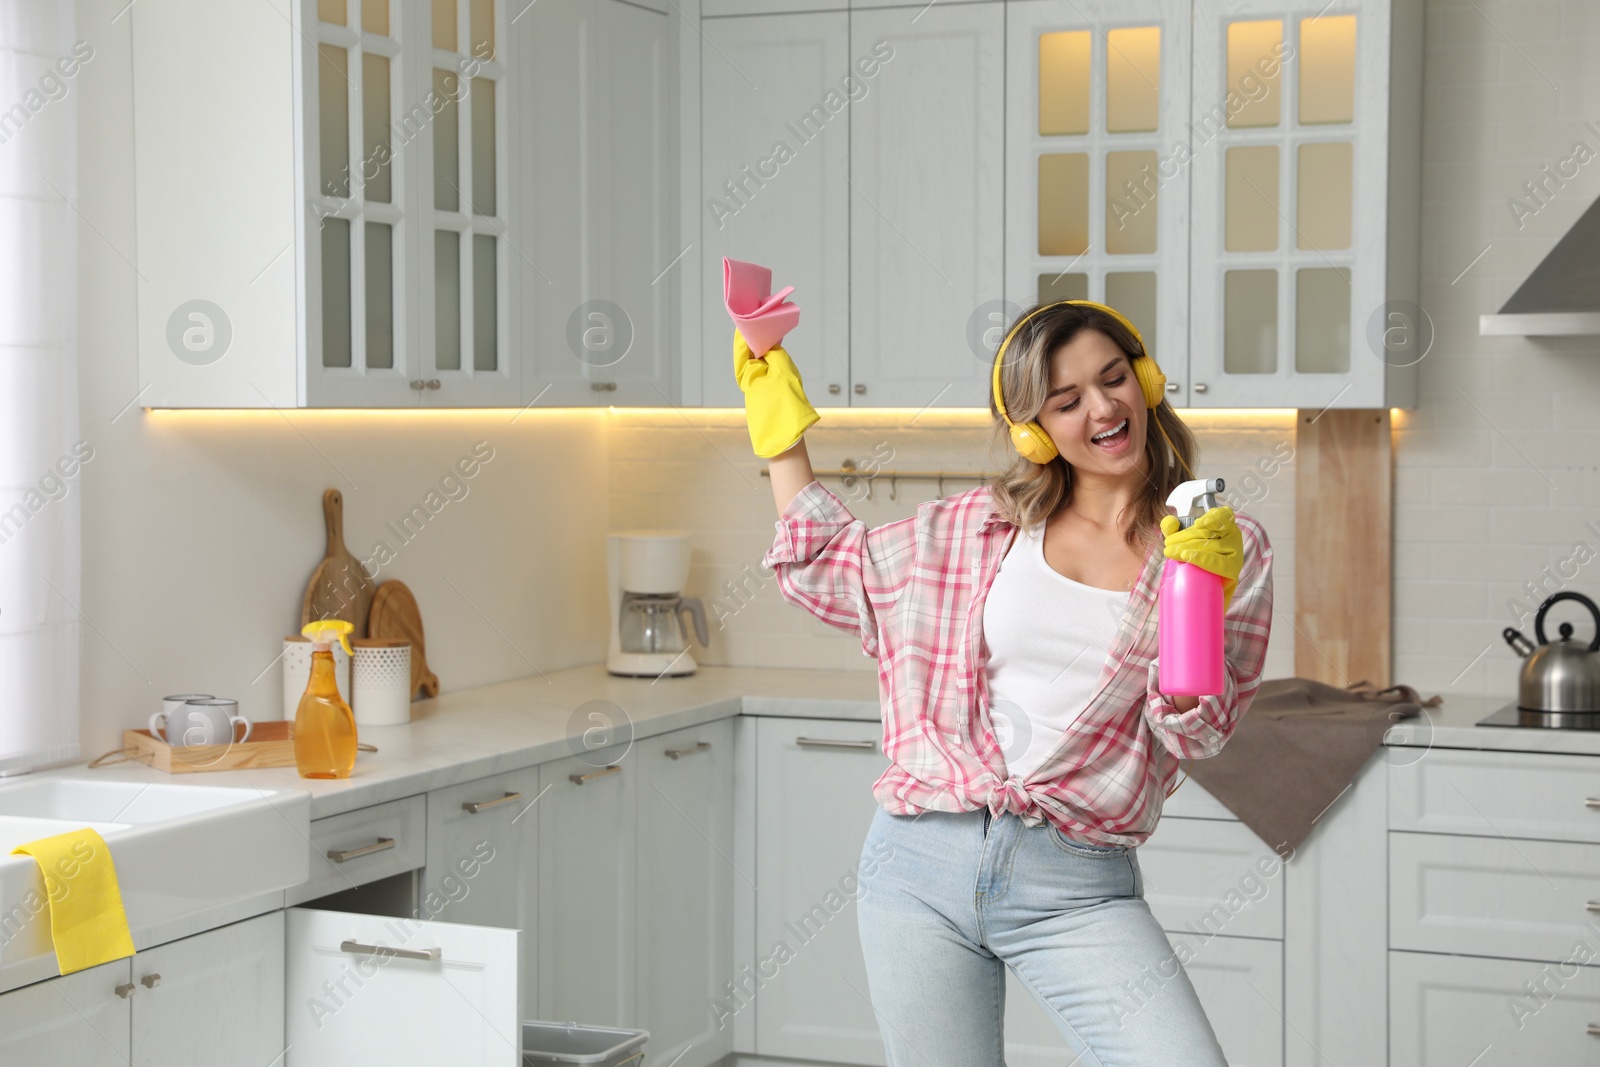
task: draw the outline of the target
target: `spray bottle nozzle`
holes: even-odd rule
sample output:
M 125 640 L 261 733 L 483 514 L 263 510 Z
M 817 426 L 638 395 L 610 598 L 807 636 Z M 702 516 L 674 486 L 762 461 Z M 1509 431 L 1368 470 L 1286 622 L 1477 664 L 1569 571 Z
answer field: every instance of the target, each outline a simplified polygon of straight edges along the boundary
M 1218 506 L 1216 495 L 1225 489 L 1224 478 L 1187 480 L 1178 485 L 1167 498 L 1166 504 L 1175 509 L 1181 528 L 1188 528 L 1205 512 Z
M 346 636 L 355 629 L 349 621 L 336 619 L 325 619 L 307 623 L 302 629 L 302 634 L 311 639 L 315 650 L 325 648 L 330 649 L 336 635 L 338 642 L 347 654 L 353 657 L 353 652 Z

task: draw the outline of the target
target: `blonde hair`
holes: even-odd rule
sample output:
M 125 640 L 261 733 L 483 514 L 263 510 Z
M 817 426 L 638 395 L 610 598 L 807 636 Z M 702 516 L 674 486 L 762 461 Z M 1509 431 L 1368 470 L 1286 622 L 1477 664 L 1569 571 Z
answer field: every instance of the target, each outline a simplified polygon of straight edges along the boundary
M 1069 304 L 1037 305 L 1022 314 L 1034 316 L 1010 341 L 1001 370 L 1001 388 L 1009 418 L 1018 424 L 1037 419 L 1050 388 L 1050 357 L 1084 329 L 1095 329 L 1109 337 L 1131 360 L 1147 357 L 1138 339 L 1122 323 L 1098 308 Z M 1003 518 L 1025 528 L 1035 527 L 1072 502 L 1075 484 L 1072 466 L 1060 455 L 1041 465 L 1021 457 L 1011 444 L 1009 427 L 1000 414 L 992 390 L 988 403 L 993 421 L 993 443 L 1010 462 L 989 484 L 992 499 Z M 1165 437 L 1148 424 L 1144 443 L 1145 483 L 1135 500 L 1123 537 L 1130 546 L 1157 538 L 1160 519 L 1168 514 L 1164 500 L 1186 478 L 1185 467 L 1194 468 L 1198 450 L 1193 436 L 1164 398 L 1155 408 L 1146 408 L 1151 420 L 1167 432 Z

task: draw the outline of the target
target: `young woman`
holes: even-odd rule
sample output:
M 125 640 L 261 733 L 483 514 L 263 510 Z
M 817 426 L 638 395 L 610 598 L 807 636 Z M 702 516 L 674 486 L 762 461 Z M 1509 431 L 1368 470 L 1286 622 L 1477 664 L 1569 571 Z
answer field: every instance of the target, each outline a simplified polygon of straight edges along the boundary
M 756 360 L 736 330 L 734 356 L 756 452 L 767 457 L 780 521 L 765 564 L 775 569 L 782 596 L 836 627 L 859 634 L 864 654 L 878 658 L 887 769 L 872 787 L 880 806 L 863 847 L 858 921 L 873 1003 L 891 1067 L 1001 1067 L 1005 967 L 1046 1007 L 1084 1065 L 1092 1067 L 1218 1067 L 1226 1062 L 1178 957 L 1145 903 L 1136 849 L 1153 831 L 1182 759 L 1219 752 L 1257 691 L 1272 618 L 1271 546 L 1258 522 L 1221 506 L 1182 530 L 1163 502 L 1196 463 L 1194 439 L 1163 398 L 1164 380 L 1135 328 L 1113 309 L 1083 300 L 1033 307 L 1018 320 L 997 353 L 990 411 L 1009 466 L 988 485 L 920 505 L 915 516 L 869 530 L 814 477 L 801 434 L 816 420 L 791 359 L 781 347 Z M 1225 595 L 1225 686 L 1218 696 L 1164 696 L 1157 657 L 1155 594 L 1165 558 L 1188 561 L 1223 576 Z

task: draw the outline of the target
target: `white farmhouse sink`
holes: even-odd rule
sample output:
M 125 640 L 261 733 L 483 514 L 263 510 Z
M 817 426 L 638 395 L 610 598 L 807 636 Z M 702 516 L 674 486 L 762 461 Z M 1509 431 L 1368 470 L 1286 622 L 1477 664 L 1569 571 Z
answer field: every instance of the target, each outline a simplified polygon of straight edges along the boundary
M 124 906 L 136 945 L 144 947 L 163 924 L 169 927 L 199 913 L 303 883 L 308 878 L 309 794 L 300 791 L 62 778 L 43 779 L 0 787 L 0 967 L 9 968 L 24 961 L 53 954 L 43 878 L 33 857 L 9 854 L 16 845 L 85 827 L 93 828 L 105 839 L 115 866 Z

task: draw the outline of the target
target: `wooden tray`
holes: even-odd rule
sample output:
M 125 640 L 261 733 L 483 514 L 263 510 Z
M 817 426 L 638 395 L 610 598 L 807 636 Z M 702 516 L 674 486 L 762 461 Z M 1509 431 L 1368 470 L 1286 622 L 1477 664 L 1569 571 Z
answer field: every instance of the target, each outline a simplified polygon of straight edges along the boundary
M 148 729 L 124 730 L 123 742 L 131 757 L 169 774 L 295 766 L 291 720 L 269 720 L 255 723 L 248 741 L 225 745 L 172 746 L 151 734 Z

